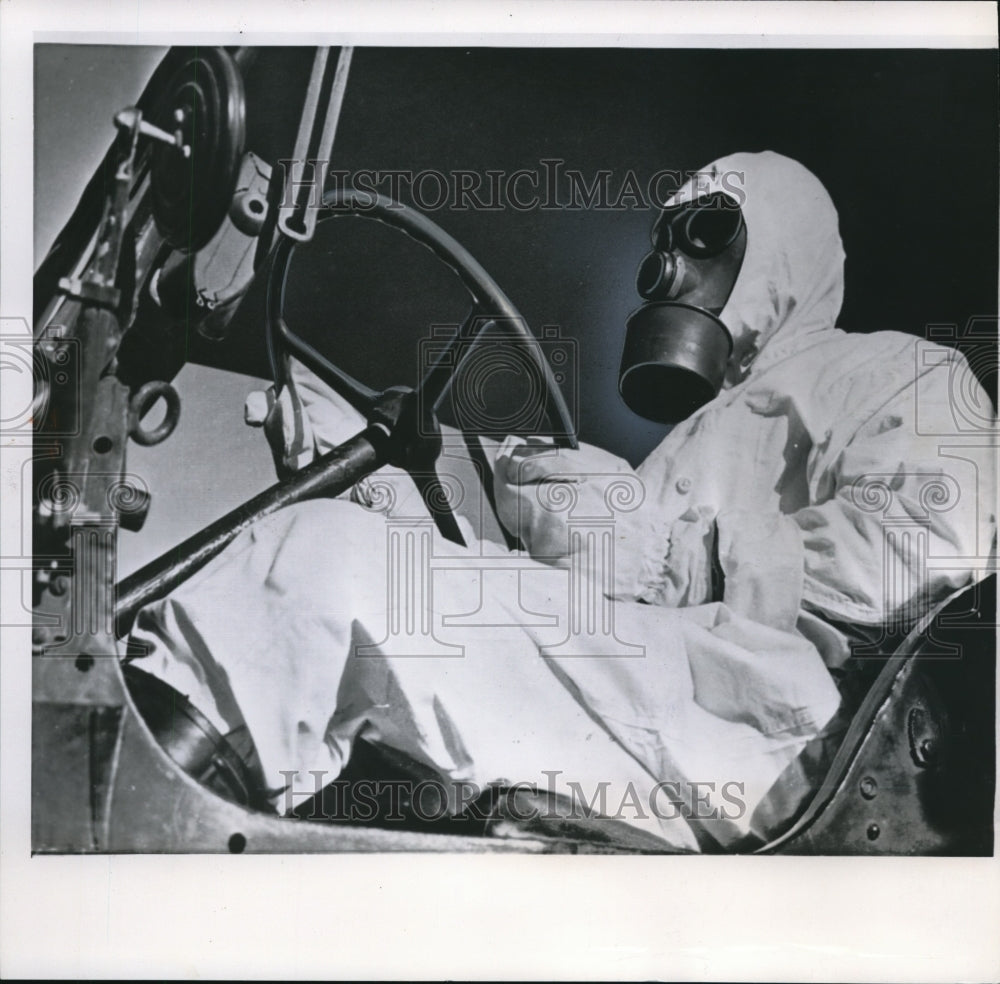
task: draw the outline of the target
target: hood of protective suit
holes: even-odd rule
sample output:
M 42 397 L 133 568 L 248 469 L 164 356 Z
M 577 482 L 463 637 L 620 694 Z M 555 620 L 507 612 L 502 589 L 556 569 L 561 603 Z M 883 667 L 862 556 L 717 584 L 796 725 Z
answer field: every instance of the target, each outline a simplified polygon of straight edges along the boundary
M 838 215 L 825 188 L 807 168 L 792 159 L 770 151 L 758 153 L 739 153 L 720 158 L 699 172 L 668 201 L 668 205 L 690 200 L 717 191 L 739 198 L 747 228 L 747 246 L 740 274 L 720 318 L 732 334 L 734 343 L 723 386 L 728 388 L 744 380 L 754 365 L 762 365 L 801 345 L 804 334 L 833 329 L 843 298 L 844 252 L 838 229 Z

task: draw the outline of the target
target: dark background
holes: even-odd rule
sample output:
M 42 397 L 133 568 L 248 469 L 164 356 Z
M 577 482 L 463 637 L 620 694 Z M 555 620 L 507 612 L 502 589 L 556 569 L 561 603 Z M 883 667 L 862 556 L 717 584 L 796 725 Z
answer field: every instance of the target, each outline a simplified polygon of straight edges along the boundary
M 559 158 L 588 176 L 611 169 L 613 195 L 631 168 L 643 183 L 661 167 L 691 172 L 732 151 L 775 150 L 800 160 L 823 181 L 838 208 L 848 261 L 841 327 L 851 331 L 890 329 L 923 336 L 926 324 L 966 324 L 969 318 L 997 313 L 997 55 L 996 51 L 862 50 L 771 50 L 366 49 L 356 50 L 334 154 L 337 169 L 539 170 L 543 158 Z M 578 343 L 580 437 L 640 461 L 665 431 L 629 413 L 616 394 L 617 374 L 624 321 L 640 300 L 633 289 L 636 266 L 646 248 L 655 210 L 455 210 L 446 206 L 430 214 L 480 260 L 535 329 L 553 323 Z M 357 373 L 377 384 L 412 381 L 417 371 L 415 338 L 424 337 L 432 323 L 461 320 L 468 304 L 450 273 L 419 248 L 375 223 L 338 219 L 323 226 L 313 249 L 298 254 L 290 281 L 288 321 Z M 262 51 L 248 75 L 249 147 L 272 160 L 288 156 L 310 59 L 302 49 Z M 244 333 L 240 343 L 249 368 L 260 374 L 259 352 Z M 982 380 L 995 392 L 995 370 Z M 259 315 L 251 305 L 250 330 Z
M 970 318 L 997 315 L 997 50 L 781 50 L 356 48 L 334 152 L 334 167 L 345 170 L 541 170 L 541 159 L 558 158 L 587 175 L 610 169 L 615 191 L 631 169 L 643 183 L 659 169 L 694 171 L 726 153 L 772 149 L 800 160 L 825 183 L 838 209 L 848 259 L 841 327 L 854 332 L 889 329 L 923 335 L 928 324 L 966 325 Z M 552 324 L 577 343 L 577 385 L 566 387 L 583 438 L 638 463 L 667 431 L 628 412 L 616 392 L 624 320 L 638 304 L 634 278 L 656 210 L 543 210 L 458 211 L 442 207 L 430 216 L 468 248 L 511 298 L 535 331 Z M 434 324 L 459 322 L 469 304 L 453 275 L 417 245 L 373 222 L 339 219 L 322 225 L 313 244 L 297 252 L 291 272 L 286 319 L 338 362 L 374 385 L 414 382 L 419 374 L 418 344 Z M 178 430 L 162 448 L 130 448 L 129 467 L 147 480 L 155 501 L 142 537 L 123 537 L 118 559 L 122 576 L 275 480 L 264 438 L 242 424 L 243 396 L 268 372 L 261 331 L 262 289 L 247 297 L 229 342 L 214 347 L 191 335 L 189 353 L 204 365 L 188 365 L 175 380 L 185 406 Z M 37 45 L 35 76 L 35 256 L 38 263 L 112 140 L 113 111 L 136 101 L 164 50 L 131 46 Z M 247 76 L 248 148 L 271 162 L 290 157 L 313 53 L 310 48 L 261 48 Z M 976 360 L 979 374 L 996 401 L 996 355 Z

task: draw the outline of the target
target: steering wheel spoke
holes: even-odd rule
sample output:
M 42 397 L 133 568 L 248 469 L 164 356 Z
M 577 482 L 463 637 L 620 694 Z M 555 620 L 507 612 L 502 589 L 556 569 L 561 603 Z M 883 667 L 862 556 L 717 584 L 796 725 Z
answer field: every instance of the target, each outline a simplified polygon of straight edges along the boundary
M 455 334 L 442 349 L 433 365 L 428 369 L 417 390 L 424 405 L 432 408 L 436 413 L 451 387 L 453 380 L 476 337 L 496 322 L 481 313 L 477 306 L 473 306 Z
M 450 503 L 448 490 L 435 472 L 410 471 L 410 476 L 442 535 L 447 539 L 462 546 L 467 545 L 458 522 L 457 516 Z

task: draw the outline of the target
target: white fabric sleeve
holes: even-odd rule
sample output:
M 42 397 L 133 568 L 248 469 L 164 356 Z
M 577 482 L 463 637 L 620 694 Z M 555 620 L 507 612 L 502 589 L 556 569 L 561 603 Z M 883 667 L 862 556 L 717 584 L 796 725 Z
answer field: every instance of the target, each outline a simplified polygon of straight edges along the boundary
M 857 431 L 819 484 L 830 493 L 823 501 L 792 514 L 802 533 L 804 581 L 803 600 L 818 612 L 857 624 L 874 625 L 890 621 L 908 627 L 953 591 L 971 582 L 974 576 L 970 558 L 983 557 L 995 535 L 995 452 L 985 445 L 985 465 L 949 454 L 948 447 L 960 443 L 961 433 L 956 424 L 952 372 L 966 363 L 957 353 L 928 371 L 894 396 Z M 988 422 L 977 440 L 995 444 L 996 424 Z M 979 390 L 980 406 L 991 407 L 988 398 Z
M 720 599 L 714 597 L 713 568 L 717 534 L 716 521 L 710 509 L 689 508 L 670 524 L 663 524 L 648 520 L 640 551 L 641 564 L 631 572 L 635 586 L 632 590 L 637 601 L 674 608 L 695 606 Z

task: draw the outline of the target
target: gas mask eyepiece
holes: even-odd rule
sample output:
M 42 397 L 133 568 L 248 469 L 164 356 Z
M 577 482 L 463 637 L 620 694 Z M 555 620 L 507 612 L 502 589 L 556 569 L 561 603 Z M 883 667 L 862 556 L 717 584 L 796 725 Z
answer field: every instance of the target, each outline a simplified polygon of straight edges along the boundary
M 651 233 L 653 250 L 641 260 L 636 279 L 637 292 L 647 302 L 628 318 L 618 389 L 627 406 L 639 415 L 660 423 L 677 423 L 719 394 L 733 345 L 732 335 L 718 317 L 725 307 L 740 271 L 746 248 L 746 227 L 737 201 L 719 192 L 664 208 Z

